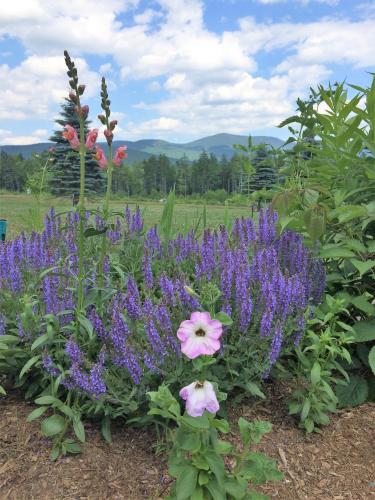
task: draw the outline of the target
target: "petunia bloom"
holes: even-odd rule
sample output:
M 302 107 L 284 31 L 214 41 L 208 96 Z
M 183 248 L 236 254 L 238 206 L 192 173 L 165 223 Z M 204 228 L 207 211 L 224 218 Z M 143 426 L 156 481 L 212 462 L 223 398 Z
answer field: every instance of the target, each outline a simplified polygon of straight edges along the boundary
M 94 129 L 90 131 L 87 136 L 85 146 L 90 150 L 92 150 L 95 144 L 98 134 L 98 129 Z
M 107 165 L 107 159 L 103 150 L 100 146 L 96 145 L 96 150 L 95 159 L 98 161 L 100 168 L 105 169 Z
M 186 402 L 186 412 L 192 417 L 202 416 L 205 410 L 211 413 L 216 413 L 219 409 L 219 405 L 212 383 L 208 381 L 201 382 L 196 381 L 181 389 L 179 394 Z
M 113 164 L 119 167 L 121 163 L 122 159 L 127 158 L 128 154 L 126 153 L 127 147 L 128 146 L 120 146 L 116 151 L 113 160 Z
M 191 315 L 190 320 L 186 320 L 181 323 L 177 333 L 177 338 L 182 342 L 181 350 L 185 355 L 191 359 L 193 359 L 201 355 L 212 355 L 220 349 L 220 343 L 219 339 L 223 332 L 222 325 L 220 321 L 211 318 L 210 314 L 207 312 L 193 312 Z
M 67 140 L 68 140 L 72 149 L 79 149 L 80 145 L 80 142 L 78 138 L 77 131 L 71 125 L 67 124 L 65 127 L 66 130 L 62 133 L 62 136 Z

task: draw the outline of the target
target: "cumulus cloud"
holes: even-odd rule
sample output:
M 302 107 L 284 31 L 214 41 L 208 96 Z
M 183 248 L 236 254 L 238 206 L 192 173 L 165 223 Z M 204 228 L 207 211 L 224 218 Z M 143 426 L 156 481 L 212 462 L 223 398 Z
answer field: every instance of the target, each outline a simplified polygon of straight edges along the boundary
M 37 129 L 33 131 L 30 135 L 15 135 L 12 131 L 5 129 L 0 129 L 0 144 L 13 145 L 18 145 L 33 144 L 48 141 L 48 131 L 45 129 Z
M 360 68 L 369 68 L 375 64 L 374 19 L 369 18 L 358 21 L 346 19 L 326 18 L 312 22 L 259 22 L 250 16 L 239 19 L 237 28 L 218 33 L 208 29 L 204 20 L 204 2 L 199 0 L 157 0 L 149 8 L 139 11 L 139 0 L 108 0 L 101 2 L 90 0 L 77 0 L 74 4 L 45 0 L 16 0 L 7 3 L 0 11 L 0 33 L 19 38 L 26 48 L 26 59 L 14 69 L 4 63 L 0 68 L 0 113 L 2 118 L 23 119 L 31 115 L 46 117 L 66 93 L 66 75 L 61 53 L 67 44 L 79 67 L 81 80 L 87 84 L 88 96 L 98 93 L 99 76 L 88 67 L 85 55 L 99 55 L 103 60 L 99 71 L 114 76 L 119 73 L 123 81 L 109 82 L 110 88 L 114 89 L 129 82 L 145 81 L 151 98 L 133 105 L 146 118 L 128 123 L 121 133 L 137 136 L 164 136 L 215 133 L 221 131 L 243 133 L 274 125 L 293 111 L 295 98 L 306 93 L 308 88 L 330 77 L 332 65 Z M 262 55 L 284 52 L 284 58 L 267 71 L 258 72 Z M 335 5 L 339 0 L 293 0 L 300 3 L 319 2 Z M 263 3 L 276 3 L 284 0 L 253 0 Z

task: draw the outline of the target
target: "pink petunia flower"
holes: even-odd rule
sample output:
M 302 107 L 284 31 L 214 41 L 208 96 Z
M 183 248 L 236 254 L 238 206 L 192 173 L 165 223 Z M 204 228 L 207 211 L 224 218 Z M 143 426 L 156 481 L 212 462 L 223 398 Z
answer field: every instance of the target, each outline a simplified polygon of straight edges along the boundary
M 80 142 L 78 138 L 77 131 L 71 125 L 67 124 L 65 127 L 66 130 L 62 133 L 62 136 L 67 140 L 68 140 L 72 149 L 79 149 L 80 145 Z
M 219 409 L 219 404 L 212 384 L 208 381 L 201 382 L 196 381 L 181 389 L 179 394 L 186 402 L 186 412 L 192 417 L 202 416 L 205 410 L 211 413 L 216 413 Z
M 184 354 L 191 359 L 193 359 L 201 355 L 211 355 L 220 349 L 220 343 L 219 339 L 223 332 L 222 325 L 220 321 L 211 318 L 210 314 L 207 312 L 193 312 L 191 315 L 190 320 L 186 320 L 181 323 L 176 335 L 182 344 L 181 349 Z
M 98 134 L 98 129 L 94 129 L 90 131 L 87 136 L 85 146 L 90 150 L 92 150 L 95 144 Z
M 127 146 L 120 146 L 116 151 L 113 160 L 113 164 L 119 167 L 122 161 L 122 159 L 127 158 L 128 154 L 127 153 L 126 154 Z
M 98 161 L 100 168 L 105 169 L 107 165 L 107 159 L 103 150 L 100 146 L 96 145 L 96 150 L 95 159 Z

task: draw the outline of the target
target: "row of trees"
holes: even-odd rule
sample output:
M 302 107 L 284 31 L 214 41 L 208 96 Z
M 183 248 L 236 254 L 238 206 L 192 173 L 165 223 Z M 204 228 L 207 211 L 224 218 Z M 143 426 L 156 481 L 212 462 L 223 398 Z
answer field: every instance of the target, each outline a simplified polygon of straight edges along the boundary
M 219 159 L 215 155 L 202 152 L 198 159 L 192 162 L 185 157 L 173 162 L 166 155 L 152 156 L 146 160 L 130 164 L 126 162 L 120 169 L 115 169 L 113 181 L 113 189 L 115 193 L 131 195 L 164 197 L 175 185 L 177 194 L 185 196 L 195 194 L 203 194 L 209 191 L 223 190 L 226 194 L 237 193 L 250 194 L 251 192 L 270 187 L 278 181 L 277 171 L 280 165 L 280 154 L 264 145 L 253 147 L 250 138 L 248 147 L 239 146 L 235 155 L 229 159 L 224 156 Z M 79 191 L 79 154 L 71 149 L 69 144 L 62 135 L 65 124 L 70 124 L 78 130 L 79 126 L 73 103 L 67 99 L 63 104 L 60 116 L 56 121 L 59 126 L 50 139 L 55 145 L 50 151 L 26 160 L 19 155 L 15 156 L 1 152 L 0 171 L 1 188 L 16 191 L 24 191 L 30 183 L 30 175 L 34 178 L 45 162 L 49 158 L 48 186 L 51 194 L 61 196 L 69 195 Z M 88 155 L 86 162 L 86 187 L 88 195 L 100 193 L 105 185 L 105 172 L 101 171 L 96 160 Z M 85 134 L 88 130 L 89 122 L 85 123 Z

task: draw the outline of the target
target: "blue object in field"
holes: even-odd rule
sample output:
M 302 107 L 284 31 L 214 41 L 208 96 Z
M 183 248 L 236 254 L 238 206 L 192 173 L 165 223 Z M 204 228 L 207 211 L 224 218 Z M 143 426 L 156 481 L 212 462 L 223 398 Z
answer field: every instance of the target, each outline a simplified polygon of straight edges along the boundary
M 0 219 L 0 241 L 5 241 L 6 234 L 7 228 L 7 220 L 5 219 Z

